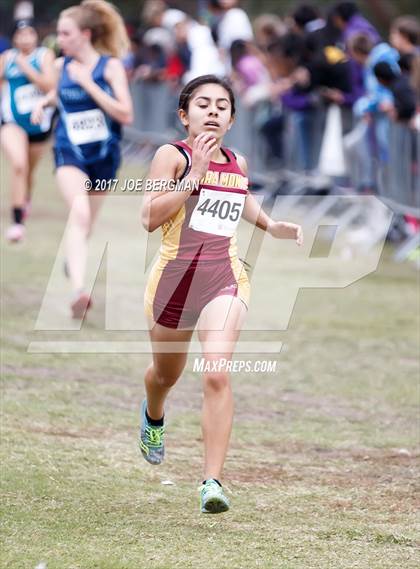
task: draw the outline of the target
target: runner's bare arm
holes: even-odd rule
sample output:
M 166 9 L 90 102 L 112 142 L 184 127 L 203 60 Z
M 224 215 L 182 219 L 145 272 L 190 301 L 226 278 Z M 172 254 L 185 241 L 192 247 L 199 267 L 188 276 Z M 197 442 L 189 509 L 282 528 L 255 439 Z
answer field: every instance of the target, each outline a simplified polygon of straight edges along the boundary
M 124 121 L 119 121 L 125 124 L 132 124 L 134 116 L 132 102 L 126 72 L 122 64 L 118 59 L 112 58 L 109 61 L 105 70 L 105 77 L 112 87 L 115 99 L 121 104 Z
M 143 226 L 147 231 L 152 232 L 164 223 L 181 208 L 183 204 L 192 192 L 192 186 L 190 191 L 172 191 L 168 190 L 150 191 L 145 193 L 142 210 L 142 222 Z M 159 180 L 173 181 L 179 178 L 186 166 L 186 162 L 178 151 L 174 146 L 167 144 L 158 149 L 152 161 L 148 176 L 148 180 Z M 195 181 L 198 183 L 199 179 L 194 177 L 194 173 L 189 173 L 184 180 Z
M 67 65 L 67 68 L 70 78 L 78 83 L 95 101 L 101 109 L 114 119 L 122 124 L 131 124 L 133 120 L 133 111 L 131 98 L 128 85 L 126 73 L 122 64 L 117 58 L 110 58 L 105 66 L 104 76 L 106 80 L 111 86 L 113 91 L 113 96 L 107 93 L 93 80 L 91 72 L 86 66 L 74 60 Z
M 52 88 L 36 105 L 33 110 L 31 114 L 31 123 L 36 124 L 40 124 L 42 121 L 44 108 L 57 105 L 57 86 L 59 78 L 60 73 L 63 65 L 64 60 L 63 56 L 54 60 L 53 65 L 53 84 Z
M 23 72 L 26 75 L 30 82 L 37 86 L 40 90 L 46 93 L 50 91 L 54 86 L 55 82 L 54 75 L 54 61 L 55 57 L 53 51 L 49 49 L 47 49 L 42 59 L 41 66 L 41 70 L 37 71 L 33 66 L 31 66 L 26 57 L 22 54 L 18 54 L 16 58 L 16 62 Z
M 266 214 L 259 203 L 251 193 L 249 193 L 246 198 L 244 208 L 241 216 L 250 223 L 267 232 L 274 237 L 280 239 L 295 239 L 297 244 L 300 246 L 303 242 L 303 234 L 301 226 L 296 224 L 280 221 L 275 221 Z M 248 171 L 246 161 L 242 156 L 238 156 L 237 160 L 239 165 L 246 175 Z
M 244 208 L 242 213 L 242 217 L 247 221 L 252 224 L 266 231 L 268 229 L 271 219 L 263 210 L 261 206 L 253 196 L 251 193 L 248 193 L 245 202 Z M 244 174 L 248 176 L 248 168 L 246 160 L 243 156 L 238 154 L 237 159 L 238 164 Z
M 0 86 L 4 80 L 4 75 L 6 58 L 8 51 L 9 50 L 7 50 L 0 55 Z
M 152 191 L 145 195 L 142 212 L 142 224 L 147 231 L 152 232 L 164 223 L 180 209 L 183 204 L 193 191 L 207 171 L 211 155 L 216 146 L 214 137 L 208 133 L 201 133 L 195 138 L 192 148 L 192 159 L 191 170 L 183 180 L 186 187 L 178 191 L 165 190 L 161 191 Z M 175 181 L 181 176 L 186 164 L 178 150 L 173 145 L 164 145 L 158 149 L 152 162 L 148 178 L 150 180 L 160 180 Z

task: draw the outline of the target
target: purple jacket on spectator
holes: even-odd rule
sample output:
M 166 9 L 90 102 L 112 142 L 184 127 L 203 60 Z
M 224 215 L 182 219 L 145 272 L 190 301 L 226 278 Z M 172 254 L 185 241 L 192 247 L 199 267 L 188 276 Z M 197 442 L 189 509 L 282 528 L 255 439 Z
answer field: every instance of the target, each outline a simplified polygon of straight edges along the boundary
M 288 108 L 295 111 L 302 111 L 313 107 L 313 98 L 310 93 L 303 93 L 296 90 L 293 88 L 284 93 L 281 98 L 284 105 Z
M 364 70 L 363 66 L 354 60 L 349 58 L 349 67 L 351 80 L 351 84 L 352 90 L 348 93 L 344 93 L 344 99 L 343 103 L 346 105 L 351 106 L 361 97 L 365 94 L 364 75 Z
M 349 68 L 351 79 L 351 86 L 352 88 L 350 92 L 344 92 L 344 98 L 343 105 L 352 106 L 357 100 L 365 94 L 364 73 L 364 68 L 353 59 L 349 59 Z M 292 88 L 284 93 L 281 98 L 284 105 L 291 110 L 300 111 L 313 108 L 314 104 L 314 98 L 311 93 L 299 91 L 295 88 Z
M 380 41 L 380 37 L 375 27 L 365 18 L 360 14 L 355 14 L 348 22 L 346 27 L 343 33 L 343 39 L 346 45 L 347 45 L 350 38 L 356 34 L 362 33 L 368 35 L 371 40 L 376 44 Z

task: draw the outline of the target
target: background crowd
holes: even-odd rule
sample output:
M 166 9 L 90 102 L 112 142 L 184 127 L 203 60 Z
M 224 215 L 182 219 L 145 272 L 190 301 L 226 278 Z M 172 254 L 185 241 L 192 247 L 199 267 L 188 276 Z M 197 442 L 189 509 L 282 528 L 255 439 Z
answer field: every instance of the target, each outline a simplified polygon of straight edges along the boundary
M 287 14 L 263 13 L 251 21 L 239 0 L 209 0 L 200 23 L 179 9 L 170 8 L 163 0 L 150 0 L 144 5 L 141 29 L 131 29 L 131 52 L 126 56 L 125 65 L 131 81 L 166 82 L 176 93 L 182 84 L 197 76 L 208 73 L 229 76 L 243 105 L 260 113 L 256 125 L 266 144 L 268 164 L 274 167 L 284 166 L 291 125 L 295 140 L 293 163 L 300 171 L 317 172 L 328 109 L 334 106 L 340 108 L 342 135 L 348 134 L 348 143 L 357 151 L 351 155 L 355 166 L 358 162 L 358 177 L 353 183 L 361 193 L 376 193 L 378 162 L 386 164 L 390 157 L 390 128 L 393 123 L 404 124 L 413 134 L 413 148 L 420 128 L 420 22 L 414 15 L 404 15 L 395 19 L 384 37 L 361 12 L 356 2 L 340 1 L 320 9 L 313 3 L 299 3 Z M 419 229 L 418 221 L 408 215 L 405 226 L 411 232 Z
M 382 37 L 376 28 L 360 11 L 357 3 L 350 1 L 335 2 L 322 11 L 313 3 L 298 4 L 289 14 L 260 14 L 252 22 L 238 0 L 208 0 L 204 21 L 198 22 L 179 9 L 170 8 L 163 0 L 151 0 L 145 4 L 142 14 L 143 28 L 131 31 L 132 49 L 125 62 L 131 80 L 166 81 L 176 92 L 180 85 L 199 75 L 210 73 L 229 76 L 244 106 L 254 108 L 260 115 L 257 125 L 268 149 L 267 163 L 274 167 L 284 165 L 291 125 L 295 140 L 293 163 L 300 171 L 316 172 L 319 166 L 321 149 L 328 109 L 334 106 L 340 108 L 342 135 L 348 134 L 348 142 L 356 151 L 352 156 L 355 167 L 358 162 L 358 177 L 353 183 L 361 193 L 377 193 L 377 165 L 390 160 L 390 125 L 395 122 L 406 125 L 413 133 L 413 148 L 416 143 L 414 133 L 420 131 L 420 22 L 414 15 L 400 16 L 393 21 L 386 37 Z M 418 220 L 406 215 L 403 232 L 410 233 L 419 229 Z M 412 191 L 406 186 L 401 192 Z

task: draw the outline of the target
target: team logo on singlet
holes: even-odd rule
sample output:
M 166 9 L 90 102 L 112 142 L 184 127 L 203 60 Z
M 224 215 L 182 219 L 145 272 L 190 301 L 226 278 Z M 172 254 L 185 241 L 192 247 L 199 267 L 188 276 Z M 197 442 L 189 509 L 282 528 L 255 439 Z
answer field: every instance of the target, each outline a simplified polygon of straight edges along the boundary
M 235 189 L 247 190 L 248 186 L 248 178 L 242 175 L 237 173 L 216 171 L 212 170 L 208 170 L 205 176 L 200 180 L 200 184 L 210 186 L 214 186 L 225 187 Z

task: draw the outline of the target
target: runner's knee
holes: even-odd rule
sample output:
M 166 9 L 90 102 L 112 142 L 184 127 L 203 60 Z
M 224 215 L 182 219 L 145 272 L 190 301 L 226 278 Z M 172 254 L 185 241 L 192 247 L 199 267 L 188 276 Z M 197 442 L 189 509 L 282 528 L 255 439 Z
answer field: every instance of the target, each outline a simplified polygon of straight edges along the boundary
M 13 175 L 17 177 L 28 177 L 29 171 L 28 164 L 24 161 L 26 160 L 19 160 L 17 159 L 12 161 L 12 163 Z
M 230 385 L 229 373 L 225 371 L 210 371 L 203 374 L 204 392 L 218 392 L 223 390 L 229 387 Z
M 91 224 L 91 217 L 89 207 L 87 203 L 76 201 L 71 210 L 71 222 L 76 225 L 86 233 L 86 236 L 90 230 Z
M 173 372 L 169 372 L 158 370 L 160 369 L 155 369 L 155 379 L 159 386 L 165 388 L 170 388 L 176 383 L 179 378 L 180 374 L 179 375 Z

